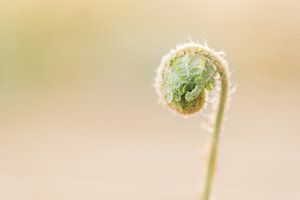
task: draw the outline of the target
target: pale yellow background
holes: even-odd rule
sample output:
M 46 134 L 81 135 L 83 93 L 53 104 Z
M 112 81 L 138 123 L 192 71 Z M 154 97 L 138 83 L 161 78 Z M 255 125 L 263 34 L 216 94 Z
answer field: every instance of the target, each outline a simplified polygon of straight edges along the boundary
M 294 0 L 277 1 L 259 0 L 77 0 L 0 0 L 0 200 L 198 200 L 203 171 L 203 150 L 208 133 L 200 127 L 201 116 L 186 120 L 173 115 L 157 103 L 157 97 L 152 86 L 156 68 L 162 55 L 177 44 L 187 41 L 189 36 L 200 41 L 206 39 L 211 46 L 218 50 L 224 50 L 234 73 L 232 77 L 237 87 L 223 135 L 215 191 L 215 200 L 300 200 L 300 136 L 299 132 L 300 72 L 300 1 Z

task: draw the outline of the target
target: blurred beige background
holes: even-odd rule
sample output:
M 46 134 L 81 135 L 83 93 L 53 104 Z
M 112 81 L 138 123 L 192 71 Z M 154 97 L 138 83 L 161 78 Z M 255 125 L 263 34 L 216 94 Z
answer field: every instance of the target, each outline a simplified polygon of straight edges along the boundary
M 200 127 L 201 116 L 187 120 L 174 116 L 157 104 L 157 98 L 152 86 L 154 73 L 162 55 L 177 44 L 188 41 L 188 37 L 201 41 L 206 38 L 210 46 L 226 52 L 233 73 L 233 79 L 237 86 L 222 141 L 219 165 L 215 188 L 215 200 L 300 200 L 300 137 L 299 133 L 300 71 L 300 1 L 236 0 L 97 0 L 1 0 L 0 6 L 0 200 L 118 200 L 198 200 L 203 170 L 203 149 L 208 133 Z

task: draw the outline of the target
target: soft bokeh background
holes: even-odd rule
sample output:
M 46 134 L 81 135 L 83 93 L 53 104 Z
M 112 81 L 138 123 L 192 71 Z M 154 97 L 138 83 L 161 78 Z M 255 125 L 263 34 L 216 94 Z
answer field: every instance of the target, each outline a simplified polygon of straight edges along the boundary
M 237 86 L 222 142 L 215 192 L 217 200 L 300 200 L 300 136 L 299 132 L 300 72 L 300 1 L 236 0 L 95 0 L 0 0 L 0 200 L 100 200 L 198 200 L 203 171 L 203 149 L 208 133 L 200 127 L 201 116 L 187 120 L 174 116 L 157 104 L 157 98 L 152 86 L 154 73 L 162 55 L 177 44 L 188 41 L 188 37 L 201 41 L 205 38 L 214 49 L 226 51 L 231 68 L 234 72 L 233 79 Z

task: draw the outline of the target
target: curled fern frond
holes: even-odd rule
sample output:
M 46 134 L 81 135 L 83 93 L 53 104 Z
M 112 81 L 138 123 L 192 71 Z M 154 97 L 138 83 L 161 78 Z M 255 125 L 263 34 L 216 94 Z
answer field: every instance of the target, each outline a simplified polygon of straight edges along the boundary
M 223 122 L 225 108 L 226 106 L 229 86 L 227 62 L 223 59 L 222 54 L 214 51 L 207 46 L 192 42 L 179 46 L 164 56 L 158 69 L 156 77 L 156 90 L 162 103 L 166 104 L 171 110 L 183 115 L 190 115 L 199 111 L 203 108 L 207 100 L 208 93 L 213 91 L 216 87 L 216 82 L 221 83 L 220 90 L 216 90 L 221 94 L 218 96 L 219 100 L 215 116 L 214 124 L 209 145 L 208 159 L 207 163 L 206 174 L 204 178 L 204 183 L 201 198 L 201 200 L 209 200 L 212 187 L 212 184 L 215 170 L 219 138 Z

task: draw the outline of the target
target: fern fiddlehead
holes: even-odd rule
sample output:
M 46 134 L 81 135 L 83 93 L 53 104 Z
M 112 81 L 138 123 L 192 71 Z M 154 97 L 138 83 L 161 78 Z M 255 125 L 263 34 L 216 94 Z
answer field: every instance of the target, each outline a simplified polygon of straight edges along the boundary
M 164 56 L 158 69 L 155 83 L 156 89 L 162 103 L 172 110 L 182 115 L 187 116 L 199 112 L 205 105 L 207 97 L 207 93 L 211 92 L 215 89 L 217 80 L 221 82 L 221 88 L 219 98 L 218 107 L 216 111 L 212 133 L 210 138 L 205 177 L 201 196 L 201 200 L 209 200 L 210 198 L 215 171 L 218 148 L 219 138 L 223 121 L 225 108 L 227 100 L 229 86 L 228 81 L 227 63 L 220 54 L 212 50 L 206 45 L 205 45 L 192 42 L 179 46 L 175 49 L 171 50 L 168 54 Z

